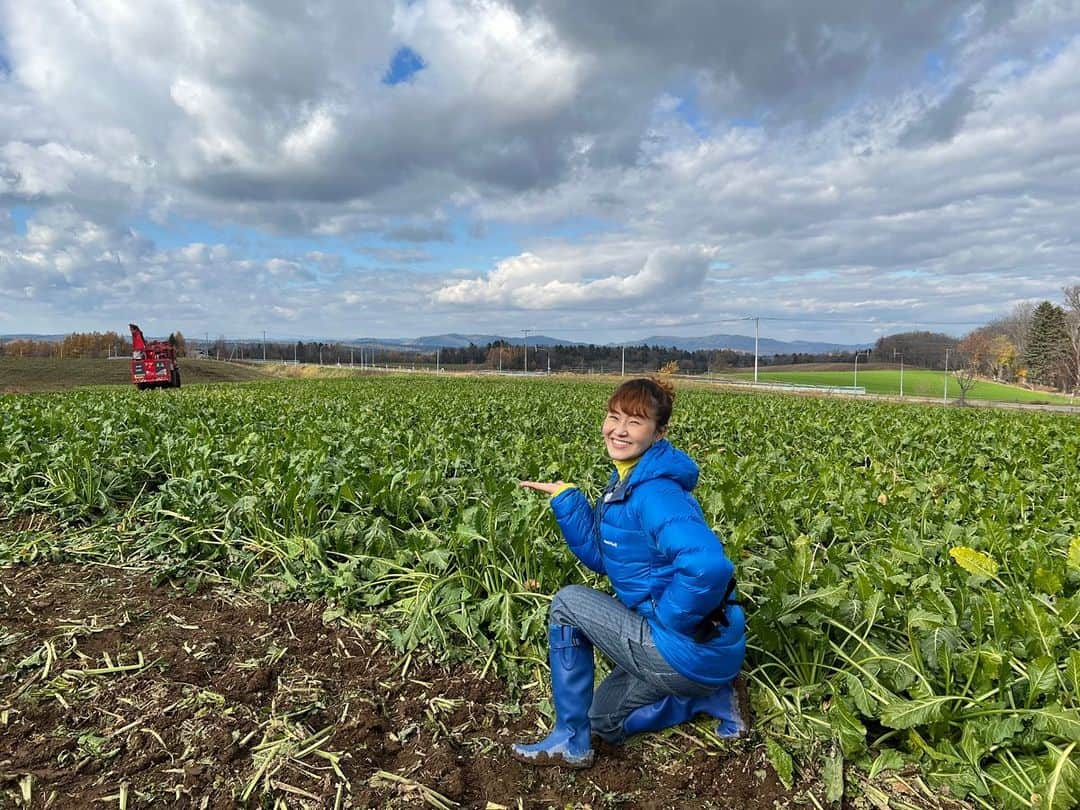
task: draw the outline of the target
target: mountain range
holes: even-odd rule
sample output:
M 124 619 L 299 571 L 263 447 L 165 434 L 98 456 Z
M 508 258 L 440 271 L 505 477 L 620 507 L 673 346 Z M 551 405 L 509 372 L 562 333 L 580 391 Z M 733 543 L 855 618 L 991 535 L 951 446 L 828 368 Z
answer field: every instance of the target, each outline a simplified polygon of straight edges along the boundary
M 408 339 L 358 338 L 357 345 L 373 345 L 381 347 L 433 351 L 437 348 L 465 348 L 471 344 L 481 346 L 501 340 L 506 341 L 510 345 L 519 346 L 525 343 L 525 337 L 507 337 L 499 335 L 451 333 Z M 706 336 L 686 337 L 656 335 L 624 341 L 627 346 L 657 346 L 687 351 L 728 349 L 741 352 L 754 353 L 754 339 L 751 335 L 715 334 Z M 868 344 L 841 344 L 813 341 L 784 341 L 761 337 L 758 347 L 759 354 L 765 355 L 799 353 L 819 354 L 849 352 L 859 349 L 867 348 Z M 564 346 L 581 345 L 583 341 L 566 340 L 545 335 L 529 335 L 528 346 Z M 608 343 L 603 345 L 616 346 L 624 343 Z
M 338 338 L 311 338 L 305 342 L 320 340 L 330 343 L 421 352 L 432 352 L 439 348 L 467 348 L 470 344 L 482 346 L 501 340 L 512 346 L 519 346 L 525 343 L 524 335 L 509 337 L 491 334 L 467 333 L 449 333 L 415 338 L 378 338 L 364 337 L 345 342 Z M 624 341 L 627 346 L 656 346 L 687 351 L 726 349 L 741 352 L 754 353 L 754 337 L 730 334 L 715 334 L 706 336 L 690 337 L 656 335 Z M 768 338 L 760 338 L 758 350 L 761 355 L 788 354 L 794 353 L 811 354 L 843 353 L 868 348 L 870 344 L 842 344 L 814 341 L 785 341 Z M 567 346 L 580 345 L 585 342 L 569 340 L 539 334 L 528 336 L 528 346 Z M 64 334 L 0 334 L 0 341 L 23 339 L 56 342 L 63 340 Z M 258 343 L 260 338 L 232 338 L 227 342 Z M 202 341 L 188 336 L 188 344 L 200 345 Z M 602 345 L 617 346 L 625 344 L 610 342 Z M 282 342 L 271 337 L 270 342 Z

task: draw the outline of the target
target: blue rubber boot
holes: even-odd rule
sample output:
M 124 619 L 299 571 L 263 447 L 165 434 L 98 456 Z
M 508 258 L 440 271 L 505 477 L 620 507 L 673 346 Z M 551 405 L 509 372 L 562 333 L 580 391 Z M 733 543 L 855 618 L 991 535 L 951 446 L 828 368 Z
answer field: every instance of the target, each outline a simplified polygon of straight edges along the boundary
M 564 625 L 550 625 L 549 630 L 549 659 L 551 671 L 553 699 L 556 717 L 555 727 L 545 739 L 535 744 L 512 744 L 512 752 L 517 759 L 536 765 L 555 765 L 573 768 L 589 768 L 594 762 L 594 752 L 591 745 L 591 730 L 589 716 L 594 686 L 594 663 L 592 643 L 576 628 Z
M 629 714 L 623 724 L 624 736 L 667 728 L 689 721 L 697 714 L 704 713 L 721 721 L 715 731 L 720 738 L 739 738 L 746 733 L 747 727 L 741 713 L 738 694 L 732 681 L 721 686 L 714 692 L 703 697 L 687 698 L 669 695 L 651 704 L 637 708 Z

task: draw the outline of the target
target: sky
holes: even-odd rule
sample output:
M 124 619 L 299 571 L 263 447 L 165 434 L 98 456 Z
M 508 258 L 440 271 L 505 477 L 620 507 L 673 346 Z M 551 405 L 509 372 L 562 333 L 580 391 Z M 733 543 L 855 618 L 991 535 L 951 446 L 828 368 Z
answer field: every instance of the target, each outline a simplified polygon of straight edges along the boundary
M 1027 300 L 1061 300 L 1061 288 L 1080 280 L 1080 0 L 975 0 L 971 2 L 669 0 L 663 3 L 553 0 L 141 0 L 0 0 L 0 334 L 124 330 L 134 320 L 149 333 L 245 337 L 409 337 L 454 332 L 518 335 L 524 330 L 589 342 L 618 342 L 648 335 L 753 334 L 753 316 L 769 338 L 857 342 L 912 328 L 963 334 Z

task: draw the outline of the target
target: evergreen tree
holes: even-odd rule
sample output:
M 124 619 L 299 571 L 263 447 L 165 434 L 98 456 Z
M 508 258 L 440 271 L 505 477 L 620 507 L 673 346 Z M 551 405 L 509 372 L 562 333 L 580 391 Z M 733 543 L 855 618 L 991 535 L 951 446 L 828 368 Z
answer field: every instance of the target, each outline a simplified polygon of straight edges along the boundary
M 1024 361 L 1029 370 L 1029 379 L 1047 385 L 1062 387 L 1066 384 L 1068 372 L 1069 341 L 1064 310 L 1048 301 L 1042 301 L 1034 310 L 1030 329 L 1027 337 Z

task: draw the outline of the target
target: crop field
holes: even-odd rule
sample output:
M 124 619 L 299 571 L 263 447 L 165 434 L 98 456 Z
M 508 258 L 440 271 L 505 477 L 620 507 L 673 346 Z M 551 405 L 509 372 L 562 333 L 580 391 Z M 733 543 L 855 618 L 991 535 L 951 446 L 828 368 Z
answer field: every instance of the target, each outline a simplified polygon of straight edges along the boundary
M 225 586 L 274 596 L 281 617 L 257 654 L 236 625 L 205 654 L 207 662 L 243 651 L 239 668 L 293 679 L 265 713 L 229 709 L 235 798 L 291 806 L 406 800 L 448 807 L 473 800 L 467 786 L 428 787 L 399 760 L 370 759 L 367 800 L 350 788 L 344 738 L 323 732 L 335 715 L 357 745 L 370 743 L 346 694 L 321 694 L 289 661 L 308 636 L 294 602 L 326 600 L 326 658 L 319 672 L 351 672 L 377 685 L 390 676 L 347 663 L 387 649 L 397 657 L 397 673 L 426 685 L 396 696 L 418 709 L 410 722 L 396 702 L 385 713 L 397 750 L 419 739 L 432 746 L 467 720 L 461 713 L 477 693 L 450 685 L 461 671 L 477 672 L 474 686 L 497 677 L 508 689 L 498 702 L 489 696 L 483 740 L 468 751 L 475 760 L 493 757 L 528 726 L 510 707 L 538 703 L 546 688 L 545 615 L 550 596 L 571 581 L 598 584 L 566 551 L 543 498 L 516 486 L 519 478 L 574 481 L 595 496 L 610 470 L 598 432 L 608 385 L 566 381 L 374 378 L 297 380 L 143 393 L 120 388 L 0 399 L 0 563 L 26 573 L 44 565 L 101 563 L 114 572 L 138 570 L 207 600 Z M 670 437 L 703 467 L 697 498 L 735 563 L 748 614 L 748 679 L 756 729 L 747 758 L 767 800 L 816 785 L 801 801 L 822 806 L 859 793 L 875 807 L 1073 808 L 1080 805 L 1080 420 L 1070 417 L 688 390 L 679 392 Z M 31 628 L 10 610 L 0 621 L 0 729 L 95 699 L 91 681 L 147 672 L 173 653 L 141 651 L 123 659 L 94 644 L 94 622 L 57 614 L 57 635 L 28 650 Z M 694 769 L 670 783 L 720 790 L 716 764 L 730 752 L 699 723 L 689 759 L 665 755 Z M 223 676 L 176 696 L 194 722 L 246 687 Z M 576 782 L 594 806 L 635 806 L 632 793 L 599 770 L 591 787 Z M 107 754 L 128 731 L 118 719 L 115 729 L 78 738 L 84 757 L 108 772 Z M 182 788 L 192 781 L 182 756 L 203 753 L 155 728 L 176 760 L 159 765 Z M 32 784 L 0 751 L 0 795 L 25 798 Z M 181 629 L 225 618 L 192 619 L 193 602 L 170 608 Z M 514 783 L 552 801 L 551 781 Z M 173 637 L 160 630 L 162 650 L 194 647 Z M 28 586 L 25 573 L 3 585 L 9 596 Z M 75 659 L 70 633 L 81 639 L 88 660 Z
M 1063 404 L 1075 404 L 1076 400 L 1060 394 L 1027 389 L 978 379 L 968 393 L 968 399 L 1007 402 Z M 762 381 L 824 386 L 853 386 L 856 379 L 851 367 L 841 370 L 825 371 L 821 370 L 807 371 L 788 370 L 780 371 L 759 370 L 758 379 Z M 903 378 L 905 396 L 942 399 L 945 392 L 945 372 L 911 368 L 905 369 Z M 870 394 L 896 396 L 900 394 L 900 373 L 898 369 L 865 369 L 860 368 L 856 382 Z M 960 392 L 956 379 L 950 374 L 947 382 L 949 401 L 956 401 Z M 753 371 L 729 375 L 741 380 L 753 379 Z
M 129 359 L 73 358 L 0 357 L 0 393 L 29 393 L 59 391 L 83 386 L 106 385 L 131 386 Z M 265 378 L 260 368 L 203 359 L 186 358 L 180 361 L 183 384 L 247 381 Z

